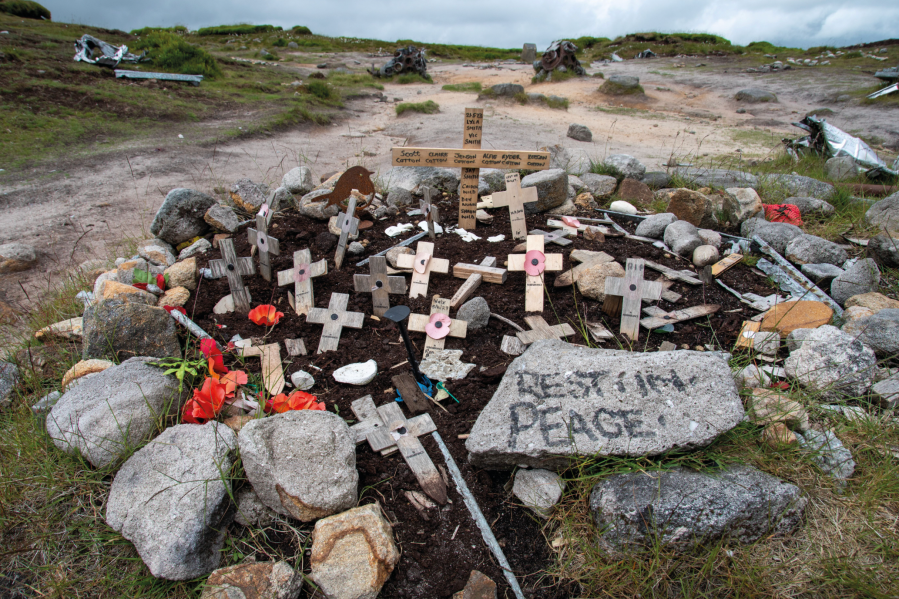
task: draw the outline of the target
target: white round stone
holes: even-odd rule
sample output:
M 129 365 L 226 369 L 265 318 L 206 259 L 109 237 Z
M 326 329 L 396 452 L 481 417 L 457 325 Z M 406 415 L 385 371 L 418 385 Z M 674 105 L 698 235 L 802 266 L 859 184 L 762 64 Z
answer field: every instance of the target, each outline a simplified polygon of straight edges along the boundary
M 637 209 L 631 204 L 625 201 L 620 200 L 611 203 L 609 207 L 610 210 L 622 213 L 633 215 L 637 215 Z
M 301 370 L 291 374 L 291 381 L 295 388 L 299 390 L 307 390 L 313 387 L 315 381 L 312 375 L 307 372 Z
M 719 252 L 714 246 L 708 245 L 701 245 L 693 251 L 692 261 L 695 266 L 700 268 L 714 264 L 719 261 Z
M 337 382 L 360 386 L 364 386 L 373 380 L 378 373 L 377 364 L 375 360 L 370 360 L 366 362 L 350 364 L 338 369 L 333 373 L 333 377 Z

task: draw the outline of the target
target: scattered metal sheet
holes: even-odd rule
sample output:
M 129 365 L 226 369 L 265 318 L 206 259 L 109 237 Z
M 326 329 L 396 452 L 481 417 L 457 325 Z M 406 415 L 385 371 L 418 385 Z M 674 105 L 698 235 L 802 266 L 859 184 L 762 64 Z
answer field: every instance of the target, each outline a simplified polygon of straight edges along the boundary
M 897 176 L 899 172 L 890 168 L 865 142 L 814 116 L 808 116 L 793 125 L 808 132 L 807 136 L 794 140 L 786 139 L 782 140 L 787 150 L 795 156 L 801 151 L 811 151 L 826 157 L 850 156 L 860 165 L 867 168 L 866 175 L 870 178 L 876 178 L 885 174 Z
M 147 52 L 137 55 L 129 53 L 127 45 L 115 46 L 85 33 L 81 39 L 74 42 L 76 52 L 74 60 L 102 66 L 115 67 L 122 62 L 129 62 L 136 63 L 145 59 Z
M 649 49 L 640 52 L 634 57 L 637 59 L 642 59 L 653 58 L 658 57 L 656 53 Z
M 551 72 L 561 66 L 573 72 L 580 76 L 586 75 L 586 72 L 577 58 L 576 54 L 578 47 L 570 41 L 564 40 L 558 40 L 551 43 L 542 56 L 539 65 L 535 64 L 535 67 L 539 66 L 539 68 L 546 72 Z
M 165 73 L 145 72 L 116 69 L 114 71 L 116 78 L 141 79 L 151 79 L 162 80 L 181 81 L 188 82 L 195 86 L 199 86 L 203 79 L 203 75 L 192 75 Z
M 896 83 L 899 82 L 899 67 L 891 67 L 875 72 L 875 77 L 884 81 Z
M 899 91 L 899 83 L 895 83 L 871 94 L 870 94 L 865 98 L 869 99 L 873 99 L 891 94 L 895 92 Z
M 418 74 L 423 77 L 427 77 L 427 61 L 425 58 L 425 50 L 417 48 L 416 46 L 411 45 L 406 47 L 396 49 L 393 57 L 378 70 L 372 70 L 370 74 L 380 77 L 390 77 L 397 74 L 413 72 Z

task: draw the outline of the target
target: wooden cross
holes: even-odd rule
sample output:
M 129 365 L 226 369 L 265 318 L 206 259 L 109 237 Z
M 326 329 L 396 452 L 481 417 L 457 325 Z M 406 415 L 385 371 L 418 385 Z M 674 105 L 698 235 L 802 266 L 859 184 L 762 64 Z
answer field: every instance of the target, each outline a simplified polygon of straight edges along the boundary
M 513 239 L 525 239 L 527 235 L 524 202 L 536 202 L 538 198 L 537 187 L 521 188 L 520 177 L 517 172 L 505 174 L 506 191 L 492 193 L 494 207 L 508 207 L 509 211 Z
M 573 243 L 571 240 L 566 239 L 564 235 L 558 231 L 548 232 L 537 229 L 529 231 L 529 235 L 540 235 L 544 236 L 546 242 L 553 243 L 560 246 L 567 246 Z
M 673 324 L 715 313 L 720 309 L 720 305 L 704 304 L 680 310 L 669 312 L 655 306 L 651 306 L 643 309 L 643 313 L 648 316 L 640 321 L 640 325 L 649 330 L 654 330 L 669 324 Z
M 307 314 L 314 305 L 313 283 L 312 278 L 318 277 L 327 274 L 327 261 L 323 259 L 315 263 L 311 263 L 311 253 L 309 249 L 294 251 L 293 258 L 293 269 L 277 272 L 279 287 L 294 283 L 294 293 L 288 292 L 288 297 L 291 305 L 295 310 L 297 314 Z
M 607 253 L 602 251 L 596 252 L 588 250 L 574 250 L 569 254 L 569 259 L 573 262 L 578 262 L 579 264 L 573 268 L 557 276 L 553 284 L 556 287 L 565 286 L 569 286 L 576 282 L 580 274 L 593 266 L 616 261 L 614 257 Z
M 360 312 L 350 312 L 346 311 L 350 295 L 339 293 L 332 293 L 327 309 L 319 308 L 312 308 L 307 315 L 307 322 L 324 325 L 317 353 L 322 353 L 326 351 L 337 350 L 342 330 L 344 326 L 361 330 L 364 320 L 364 314 Z
M 346 213 L 342 212 L 337 215 L 338 221 L 337 221 L 341 231 L 335 255 L 335 268 L 340 269 L 346 250 L 346 245 L 349 234 L 357 232 L 360 220 L 354 216 L 355 212 L 356 200 L 355 196 L 350 196 L 349 203 Z
M 222 259 L 209 261 L 209 266 L 214 276 L 219 277 L 223 276 L 227 277 L 231 294 L 235 308 L 243 312 L 250 312 L 250 294 L 243 284 L 241 276 L 249 276 L 255 274 L 255 266 L 251 257 L 237 258 L 233 244 L 233 239 L 220 240 L 219 245 L 222 255 Z
M 369 261 L 370 275 L 354 274 L 354 285 L 357 293 L 371 293 L 373 304 L 373 314 L 380 317 L 390 308 L 389 294 L 406 294 L 406 279 L 401 276 L 387 276 L 387 259 L 383 256 L 372 256 Z
M 415 256 L 408 254 L 400 254 L 397 259 L 397 267 L 407 269 L 414 269 L 410 285 L 410 298 L 414 298 L 427 295 L 430 273 L 435 272 L 445 274 L 449 272 L 449 260 L 433 258 L 434 244 L 430 242 L 418 242 Z
M 482 274 L 476 270 L 467 275 L 466 281 L 457 291 L 450 300 L 450 306 L 453 310 L 457 308 L 470 297 L 473 292 L 477 289 L 484 278 Z M 477 266 L 485 268 L 495 268 L 498 260 L 494 257 L 487 257 Z M 459 276 L 456 271 L 454 266 L 454 276 Z
M 557 339 L 565 336 L 574 335 L 576 331 L 567 323 L 563 323 L 559 325 L 550 326 L 542 316 L 525 316 L 524 320 L 532 330 L 521 332 L 517 332 L 516 335 L 523 345 L 529 345 L 537 340 L 546 339 Z
M 418 437 L 436 431 L 436 426 L 429 414 L 425 413 L 407 420 L 398 404 L 392 401 L 376 408 L 370 395 L 354 401 L 350 407 L 360 422 L 352 427 L 357 445 L 367 440 L 373 451 L 379 451 L 384 455 L 398 449 L 427 495 L 442 505 L 447 503 L 446 483 L 423 447 Z
M 427 223 L 429 237 L 432 239 L 436 239 L 435 230 L 435 223 L 439 218 L 439 213 L 437 208 L 431 202 L 431 187 L 423 187 L 422 189 L 424 198 L 420 202 L 420 209 Z
M 260 346 L 248 346 L 242 348 L 242 357 L 261 357 L 261 369 L 264 383 L 267 391 L 273 396 L 281 393 L 285 386 L 285 380 L 281 362 L 280 347 L 278 343 L 274 343 Z
M 640 316 L 643 300 L 657 301 L 661 299 L 662 289 L 661 283 L 657 281 L 647 281 L 643 279 L 644 267 L 644 259 L 630 258 L 626 262 L 625 277 L 607 277 L 605 281 L 605 294 L 607 298 L 621 296 L 621 320 L 620 333 L 626 335 L 635 342 L 639 336 Z
M 563 264 L 563 256 L 559 254 L 543 254 L 545 237 L 539 235 L 528 235 L 526 244 L 527 254 L 509 254 L 508 259 L 508 271 L 523 271 L 534 268 L 539 269 L 540 256 L 543 256 L 543 271 L 561 271 Z M 543 301 L 544 273 L 540 272 L 536 274 L 527 274 L 526 281 L 525 311 L 530 311 L 543 312 Z M 527 256 L 530 264 L 524 264 Z
M 278 239 L 268 236 L 268 222 L 267 218 L 270 213 L 268 205 L 263 204 L 256 217 L 256 224 L 257 230 L 252 228 L 248 229 L 248 238 L 251 245 L 255 245 L 258 249 L 259 253 L 259 269 L 260 273 L 266 281 L 271 281 L 271 267 L 270 254 L 279 255 L 279 244 Z
M 408 330 L 416 332 L 426 333 L 427 336 L 422 357 L 427 357 L 430 350 L 435 349 L 440 350 L 444 349 L 446 336 L 465 338 L 467 334 L 467 321 L 450 319 L 449 334 L 439 338 L 433 338 L 426 328 L 429 324 L 431 315 L 441 314 L 447 317 L 450 311 L 450 299 L 434 296 L 431 307 L 430 315 L 414 314 L 409 315 Z M 442 322 L 436 322 L 434 326 L 439 332 L 446 325 Z
M 412 166 L 462 168 L 458 226 L 467 230 L 473 230 L 476 225 L 476 212 L 479 176 L 479 168 L 543 170 L 550 168 L 550 152 L 491 150 L 481 150 L 483 108 L 466 108 L 464 115 L 463 149 L 400 147 L 392 148 L 392 166 Z

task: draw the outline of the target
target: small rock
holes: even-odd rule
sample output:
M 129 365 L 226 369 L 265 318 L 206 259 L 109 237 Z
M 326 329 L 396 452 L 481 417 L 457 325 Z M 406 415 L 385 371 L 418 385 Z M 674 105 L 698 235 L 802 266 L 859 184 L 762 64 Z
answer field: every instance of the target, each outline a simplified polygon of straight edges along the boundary
M 251 214 L 256 214 L 262 205 L 266 203 L 267 195 L 267 189 L 261 185 L 253 182 L 252 180 L 246 178 L 238 180 L 231 188 L 230 195 L 232 200 L 241 208 Z
M 801 234 L 792 239 L 786 246 L 784 257 L 797 264 L 826 264 L 841 265 L 849 258 L 845 250 L 835 243 L 813 235 Z
M 497 599 L 497 584 L 485 575 L 477 570 L 473 570 L 463 590 L 458 592 L 453 595 L 453 599 Z
M 831 285 L 831 296 L 838 304 L 843 305 L 850 297 L 875 291 L 879 288 L 880 272 L 876 263 L 873 259 L 868 258 L 857 262 L 840 275 L 834 279 Z
M 880 403 L 881 407 L 888 410 L 896 408 L 899 403 L 899 374 L 895 374 L 887 378 L 876 383 L 871 387 L 871 391 Z
M 36 414 L 40 414 L 49 411 L 57 402 L 62 395 L 60 391 L 54 391 L 44 396 L 32 405 L 31 410 Z
M 800 268 L 802 273 L 815 283 L 823 286 L 827 288 L 832 280 L 844 272 L 841 268 L 832 264 L 802 264 Z
M 516 96 L 524 93 L 524 88 L 521 84 L 507 83 L 502 83 L 491 86 L 490 88 L 495 96 L 514 98 Z
M 235 519 L 238 524 L 247 527 L 257 527 L 264 528 L 275 522 L 279 516 L 275 511 L 263 504 L 252 488 L 244 488 L 236 495 L 237 511 Z
M 850 308 L 855 306 L 859 306 L 871 310 L 874 314 L 885 309 L 899 309 L 899 301 L 889 298 L 882 294 L 877 292 L 870 292 L 863 294 L 855 295 L 846 300 L 845 307 Z
M 37 254 L 34 248 L 25 244 L 15 242 L 6 244 L 0 245 L 0 273 L 6 273 L 17 272 L 27 270 L 34 266 L 37 261 Z
M 150 226 L 150 233 L 169 244 L 176 246 L 184 242 L 206 233 L 209 227 L 203 216 L 216 202 L 215 198 L 201 192 L 189 189 L 179 188 L 170 191 L 155 216 Z
M 869 315 L 861 315 L 847 320 L 842 329 L 844 333 L 857 339 L 867 347 L 872 349 L 876 353 L 883 356 L 892 356 L 899 352 L 899 309 L 882 309 L 877 312 Z M 867 309 L 859 307 L 853 307 L 848 310 L 858 310 Z
M 761 436 L 763 441 L 770 446 L 777 448 L 786 445 L 796 444 L 798 441 L 797 435 L 791 431 L 789 427 L 780 422 L 774 422 L 765 426 Z
M 640 85 L 638 76 L 614 75 L 608 78 L 598 90 L 601 93 L 609 95 L 620 95 L 643 94 L 643 89 Z
M 350 243 L 347 250 L 350 255 L 362 255 L 365 251 L 365 246 L 358 242 L 354 242 Z
M 182 261 L 195 256 L 206 252 L 212 248 L 211 243 L 207 240 L 202 238 L 182 250 L 177 257 L 178 261 Z
M 570 124 L 567 133 L 567 137 L 571 138 L 578 141 L 587 142 L 592 142 L 592 133 L 589 128 L 584 125 L 576 124 Z
M 790 399 L 786 396 L 771 389 L 763 388 L 754 388 L 748 402 L 748 411 L 751 419 L 755 424 L 764 425 L 775 423 L 782 423 L 795 430 L 804 431 L 809 430 L 809 419 L 807 411 L 801 404 Z
M 328 206 L 325 199 L 318 199 L 329 194 L 332 190 L 328 188 L 314 190 L 302 197 L 297 205 L 298 211 L 303 215 L 316 220 L 325 221 L 339 213 L 339 206 L 336 204 Z
M 156 305 L 157 299 L 155 295 L 141 289 L 112 280 L 106 280 L 99 289 L 98 300 L 118 300 L 127 303 L 139 303 L 147 305 Z
M 781 338 L 779 332 L 757 332 L 753 338 L 753 348 L 760 353 L 771 356 L 776 356 L 780 346 Z
M 746 220 L 755 216 L 763 212 L 763 204 L 761 199 L 755 189 L 749 188 L 726 188 L 723 204 L 723 210 L 726 217 L 732 225 L 738 226 Z
M 693 252 L 692 257 L 692 261 L 695 266 L 699 268 L 714 264 L 719 261 L 720 257 L 718 249 L 710 245 L 699 245 Z
M 781 378 L 785 376 L 782 368 L 765 365 L 760 367 L 754 364 L 750 364 L 734 374 L 735 381 L 739 387 L 752 387 L 767 386 L 777 378 Z
M 175 263 L 176 259 L 173 247 L 160 239 L 152 239 L 143 242 L 138 245 L 138 252 L 141 257 L 154 264 L 164 266 L 169 266 Z
M 623 267 L 616 262 L 610 262 L 608 263 L 598 264 L 591 266 L 580 272 L 577 278 L 576 283 L 579 292 L 586 297 L 599 301 L 604 301 L 605 297 L 605 281 L 607 277 L 625 277 L 625 271 Z
M 641 181 L 652 189 L 660 189 L 668 187 L 671 182 L 671 176 L 664 172 L 646 172 Z
M 166 275 L 169 287 L 183 287 L 192 291 L 196 289 L 198 277 L 199 277 L 197 259 L 192 257 L 185 260 L 178 262 L 166 269 L 164 273 Z
M 313 387 L 315 382 L 314 377 L 306 371 L 301 370 L 291 374 L 291 381 L 296 389 L 305 391 Z
M 292 568 L 288 563 L 283 561 L 270 562 L 246 563 L 219 569 L 212 573 L 202 591 L 200 599 L 298 599 L 303 583 L 303 575 Z
M 865 219 L 867 223 L 880 232 L 899 232 L 899 192 L 896 192 L 872 205 L 865 214 Z
M 722 239 L 720 234 L 716 231 L 708 229 L 700 229 L 696 232 L 702 240 L 704 245 L 712 246 L 719 250 L 722 244 Z
M 404 246 L 400 247 L 394 247 L 387 251 L 386 256 L 389 265 L 394 268 L 398 268 L 397 261 L 399 256 L 405 254 L 410 255 L 414 255 L 415 252 L 411 248 Z
M 204 215 L 204 221 L 217 230 L 232 233 L 236 232 L 239 227 L 240 220 L 234 211 L 229 207 L 218 204 L 213 204 Z
M 0 361 L 0 407 L 6 407 L 10 405 L 11 401 L 10 396 L 20 380 L 20 373 L 18 367 L 10 362 Z
M 688 257 L 692 257 L 694 250 L 703 244 L 696 227 L 688 221 L 679 220 L 672 223 L 666 227 L 663 237 L 664 242 L 672 251 L 681 256 Z
M 463 350 L 445 350 L 431 349 L 426 351 L 424 357 L 419 365 L 421 372 L 433 380 L 443 381 L 450 380 L 459 380 L 463 379 L 475 368 L 476 364 L 462 362 L 461 358 Z
M 63 376 L 60 386 L 63 391 L 66 391 L 71 383 L 86 376 L 104 371 L 116 365 L 112 362 L 107 360 L 93 359 L 80 361 L 71 367 Z
M 825 163 L 824 169 L 827 179 L 833 181 L 842 181 L 855 178 L 859 173 L 859 167 L 857 162 L 850 156 L 838 156 L 828 159 Z
M 606 229 L 589 225 L 585 227 L 583 234 L 585 240 L 590 241 L 598 241 L 602 242 L 606 240 L 605 239 Z
M 308 194 L 315 186 L 313 175 L 311 169 L 305 166 L 300 166 L 292 169 L 285 174 L 282 179 L 281 186 L 287 189 L 291 194 L 302 195 Z
M 617 186 L 618 182 L 616 178 L 610 176 L 591 173 L 586 173 L 579 176 L 579 177 L 597 200 L 607 199 L 613 195 Z
M 549 518 L 553 508 L 560 500 L 566 484 L 557 473 L 548 470 L 540 469 L 518 469 L 515 474 L 512 492 L 525 506 L 531 509 L 539 516 L 543 518 Z
M 755 88 L 749 88 L 738 91 L 735 95 L 735 100 L 751 103 L 755 103 L 778 102 L 777 98 L 775 94 L 766 90 Z
M 786 341 L 786 345 L 789 352 L 793 352 L 800 348 L 803 342 L 814 329 L 799 328 L 791 331 L 787 334 Z
M 676 190 L 670 197 L 670 201 L 667 208 L 668 212 L 675 214 L 679 220 L 688 222 L 697 227 L 714 229 L 719 224 L 715 215 L 715 203 L 707 196 L 699 192 L 684 188 Z
M 795 205 L 800 211 L 801 216 L 805 217 L 810 216 L 829 216 L 833 214 L 835 210 L 831 204 L 825 201 L 810 197 L 789 197 L 782 202 L 785 204 Z
M 338 216 L 332 216 L 328 222 L 328 231 L 333 235 L 340 237 L 342 232 L 340 227 L 338 223 Z M 349 233 L 347 238 L 351 240 L 358 239 L 360 233 L 356 232 L 357 233 Z
M 175 322 L 163 308 L 118 300 L 101 300 L 85 309 L 83 325 L 83 344 L 82 355 L 84 359 L 117 355 L 120 360 L 135 356 L 147 356 L 159 358 L 182 356 Z
M 190 291 L 184 287 L 174 287 L 166 290 L 164 293 L 158 300 L 156 305 L 160 307 L 183 307 L 188 301 L 190 297 Z
M 825 398 L 860 397 L 870 385 L 875 372 L 876 358 L 873 352 L 854 337 L 830 325 L 824 325 L 809 333 L 799 348 L 791 353 L 783 365 L 788 376 L 796 379 L 810 391 L 821 393 Z
M 619 186 L 617 194 L 623 200 L 638 204 L 643 206 L 647 206 L 652 202 L 654 198 L 652 190 L 645 183 L 629 178 L 625 178 Z
M 539 199 L 535 202 L 528 202 L 524 204 L 526 214 L 533 214 L 546 211 L 562 205 L 568 198 L 568 175 L 563 169 L 550 169 L 526 175 L 521 181 L 521 188 L 536 187 Z
M 789 174 L 770 174 L 766 176 L 767 178 L 767 183 L 775 188 L 779 188 L 789 196 L 796 197 L 809 197 L 827 199 L 831 198 L 835 190 L 834 185 L 811 178 L 799 175 Z
M 366 362 L 349 364 L 334 371 L 333 378 L 340 383 L 361 386 L 366 385 L 374 379 L 378 373 L 378 366 L 376 360 L 372 359 Z
M 622 213 L 624 214 L 635 215 L 637 214 L 637 209 L 633 205 L 628 202 L 620 200 L 618 200 L 611 203 L 609 207 L 610 210 Z
M 888 234 L 880 233 L 869 240 L 867 247 L 869 254 L 880 264 L 889 268 L 899 268 L 899 240 Z
M 615 154 L 609 156 L 603 160 L 603 164 L 617 174 L 622 178 L 632 178 L 641 181 L 646 172 L 645 166 L 638 160 L 632 156 L 624 154 Z
M 580 194 L 575 198 L 574 202 L 575 206 L 583 210 L 591 210 L 595 209 L 599 207 L 595 200 L 593 196 L 590 192 L 585 192 Z
M 843 484 L 854 472 L 855 464 L 850 451 L 846 449 L 833 432 L 829 431 L 820 432 L 815 430 L 809 430 L 803 433 L 798 433 L 800 446 L 810 454 L 811 460 L 819 466 L 824 472 Z
M 786 223 L 761 221 L 754 229 L 751 234 L 756 235 L 771 246 L 774 250 L 783 255 L 789 242 L 803 234 L 803 230 L 794 225 Z M 749 219 L 742 224 L 745 226 L 749 223 L 760 219 Z
M 662 239 L 665 231 L 666 227 L 677 220 L 677 216 L 671 213 L 662 213 L 649 216 L 641 222 L 639 224 L 636 229 L 635 234 L 639 236 L 647 237 L 657 239 Z
M 462 320 L 468 323 L 467 327 L 469 331 L 482 329 L 487 326 L 490 316 L 490 309 L 486 300 L 482 297 L 478 296 L 464 303 L 459 309 L 456 316 L 457 320 Z

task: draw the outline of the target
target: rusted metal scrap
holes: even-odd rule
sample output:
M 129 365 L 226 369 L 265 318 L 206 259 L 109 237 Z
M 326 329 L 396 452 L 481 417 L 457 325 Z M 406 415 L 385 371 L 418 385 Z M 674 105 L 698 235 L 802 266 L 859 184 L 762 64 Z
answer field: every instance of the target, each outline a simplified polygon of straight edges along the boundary
M 115 46 L 85 33 L 81 39 L 74 42 L 76 52 L 74 60 L 115 68 L 122 62 L 129 62 L 136 63 L 142 61 L 146 56 L 146 51 L 139 55 L 129 53 L 127 45 Z
M 543 54 L 541 60 L 533 62 L 533 65 L 537 73 L 537 77 L 543 77 L 557 70 L 562 72 L 571 71 L 580 76 L 587 75 L 576 56 L 578 48 L 574 43 L 566 40 L 559 40 L 553 42 Z
M 799 152 L 813 152 L 827 158 L 843 156 L 848 156 L 852 158 L 864 169 L 867 177 L 873 179 L 886 175 L 895 176 L 899 175 L 896 169 L 891 169 L 864 141 L 847 133 L 815 116 L 808 116 L 793 125 L 806 131 L 809 135 L 794 140 L 787 138 L 782 141 L 788 153 L 798 159 Z
M 386 63 L 377 72 L 373 69 L 371 73 L 376 76 L 383 77 L 390 77 L 394 75 L 405 73 L 415 73 L 423 77 L 427 77 L 427 62 L 425 58 L 425 50 L 411 45 L 396 50 L 392 59 Z

